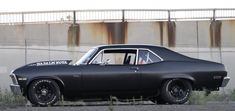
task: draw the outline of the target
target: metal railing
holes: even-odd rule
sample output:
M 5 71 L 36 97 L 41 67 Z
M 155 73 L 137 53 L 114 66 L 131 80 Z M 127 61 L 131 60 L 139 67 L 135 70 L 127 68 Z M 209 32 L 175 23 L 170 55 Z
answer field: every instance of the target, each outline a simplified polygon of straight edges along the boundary
M 135 21 L 170 21 L 191 20 L 212 20 L 231 19 L 235 19 L 235 8 L 230 8 L 232 9 L 177 9 L 167 10 L 161 9 L 163 10 L 157 9 L 137 9 L 115 10 L 82 10 L 60 11 L 52 11 L 18 12 L 4 12 L 0 13 L 0 24 L 16 24 L 37 23 L 42 23 L 40 22 L 49 23 L 70 23 L 91 22 L 114 22 Z

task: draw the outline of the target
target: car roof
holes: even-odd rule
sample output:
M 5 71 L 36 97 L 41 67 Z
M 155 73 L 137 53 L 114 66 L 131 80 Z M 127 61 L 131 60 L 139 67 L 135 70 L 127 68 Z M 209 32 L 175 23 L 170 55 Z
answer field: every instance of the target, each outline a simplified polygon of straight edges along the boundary
M 154 48 L 162 48 L 164 47 L 154 45 L 144 44 L 114 44 L 110 45 L 102 45 L 95 47 L 100 49 L 113 48 L 145 48 L 149 49 Z
M 102 45 L 94 47 L 98 49 L 99 50 L 97 51 L 110 48 L 144 48 L 148 49 L 152 51 L 158 55 L 165 60 L 175 61 L 177 60 L 179 61 L 180 59 L 180 61 L 184 60 L 185 62 L 185 60 L 190 61 L 188 60 L 193 61 L 191 60 L 193 59 L 188 57 L 173 51 L 168 49 L 169 48 L 167 48 L 160 46 L 148 44 L 114 44 L 110 45 Z

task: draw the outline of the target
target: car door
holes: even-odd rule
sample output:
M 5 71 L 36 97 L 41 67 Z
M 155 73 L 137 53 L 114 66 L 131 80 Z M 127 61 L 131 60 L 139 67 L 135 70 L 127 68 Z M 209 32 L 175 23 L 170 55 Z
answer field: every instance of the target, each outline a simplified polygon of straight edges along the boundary
M 94 58 L 91 62 L 91 63 L 85 66 L 83 66 L 82 70 L 82 74 L 83 90 L 86 92 L 95 92 L 93 93 L 100 92 L 127 92 L 125 91 L 135 92 L 139 90 L 140 88 L 140 75 L 138 67 L 134 64 L 136 64 L 136 56 L 137 50 L 135 49 L 107 49 L 99 52 Z
M 160 85 L 160 80 L 162 73 L 161 68 L 161 64 L 163 60 L 163 59 L 153 52 L 151 50 L 147 49 L 140 49 L 138 55 L 137 66 L 139 67 L 141 74 L 141 90 L 144 91 L 151 91 L 156 90 L 157 86 Z

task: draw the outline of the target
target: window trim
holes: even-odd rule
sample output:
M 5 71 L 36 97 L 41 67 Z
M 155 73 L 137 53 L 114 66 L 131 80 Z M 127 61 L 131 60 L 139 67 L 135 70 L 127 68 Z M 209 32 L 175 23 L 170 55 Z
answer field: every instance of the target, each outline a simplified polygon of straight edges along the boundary
M 138 55 L 137 50 L 139 49 L 137 48 L 105 48 L 107 49 L 103 49 L 98 52 L 92 59 L 89 63 L 89 64 L 93 64 L 92 63 L 97 56 L 101 53 L 106 50 L 136 50 L 136 54 Z M 137 58 L 135 61 L 136 62 Z M 135 64 L 136 64 L 137 63 L 135 63 Z
M 137 53 L 136 58 L 136 60 L 135 63 L 136 61 L 135 65 L 138 65 L 138 61 L 139 53 L 139 49 L 137 49 L 136 55 Z
M 89 64 L 90 59 L 91 60 L 91 58 L 95 55 L 96 52 L 98 51 L 98 48 L 95 47 L 95 48 L 92 48 L 88 50 L 78 61 L 76 61 L 76 63 L 74 65 L 79 65 L 77 62 L 81 59 L 88 51 L 90 51 L 91 49 L 94 49 L 95 50 L 94 53 L 90 56 L 89 60 L 85 63 L 85 65 Z M 81 65 L 81 64 L 80 65 Z
M 146 50 L 153 54 L 161 60 L 159 62 L 163 61 L 163 58 L 162 58 L 151 50 L 146 48 L 139 48 L 139 50 Z M 137 60 L 136 64 L 139 65 L 146 65 L 144 64 L 138 64 L 138 59 L 140 58 L 137 58 Z M 139 52 L 138 50 L 138 54 L 139 56 Z M 152 63 L 147 63 L 150 64 Z M 155 63 L 154 61 L 153 63 Z
M 134 65 L 139 65 L 138 62 L 139 57 L 138 59 L 139 55 L 139 50 L 146 50 L 150 52 L 160 59 L 160 61 L 163 61 L 163 59 L 158 55 L 151 50 L 147 48 L 106 48 L 101 50 L 91 59 L 91 61 L 87 64 L 92 64 L 92 63 L 97 56 L 102 52 L 106 50 L 136 50 L 136 55 L 137 53 L 135 63 Z

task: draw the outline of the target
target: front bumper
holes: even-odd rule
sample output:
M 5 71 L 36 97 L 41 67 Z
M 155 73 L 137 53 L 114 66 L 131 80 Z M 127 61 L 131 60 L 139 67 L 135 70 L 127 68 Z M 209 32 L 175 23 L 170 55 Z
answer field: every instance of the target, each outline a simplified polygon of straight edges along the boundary
M 221 87 L 225 87 L 228 83 L 230 79 L 230 77 L 224 77 L 224 79 L 223 79 Z
M 14 95 L 21 95 L 22 94 L 21 89 L 19 85 L 11 84 L 10 86 L 11 90 Z

